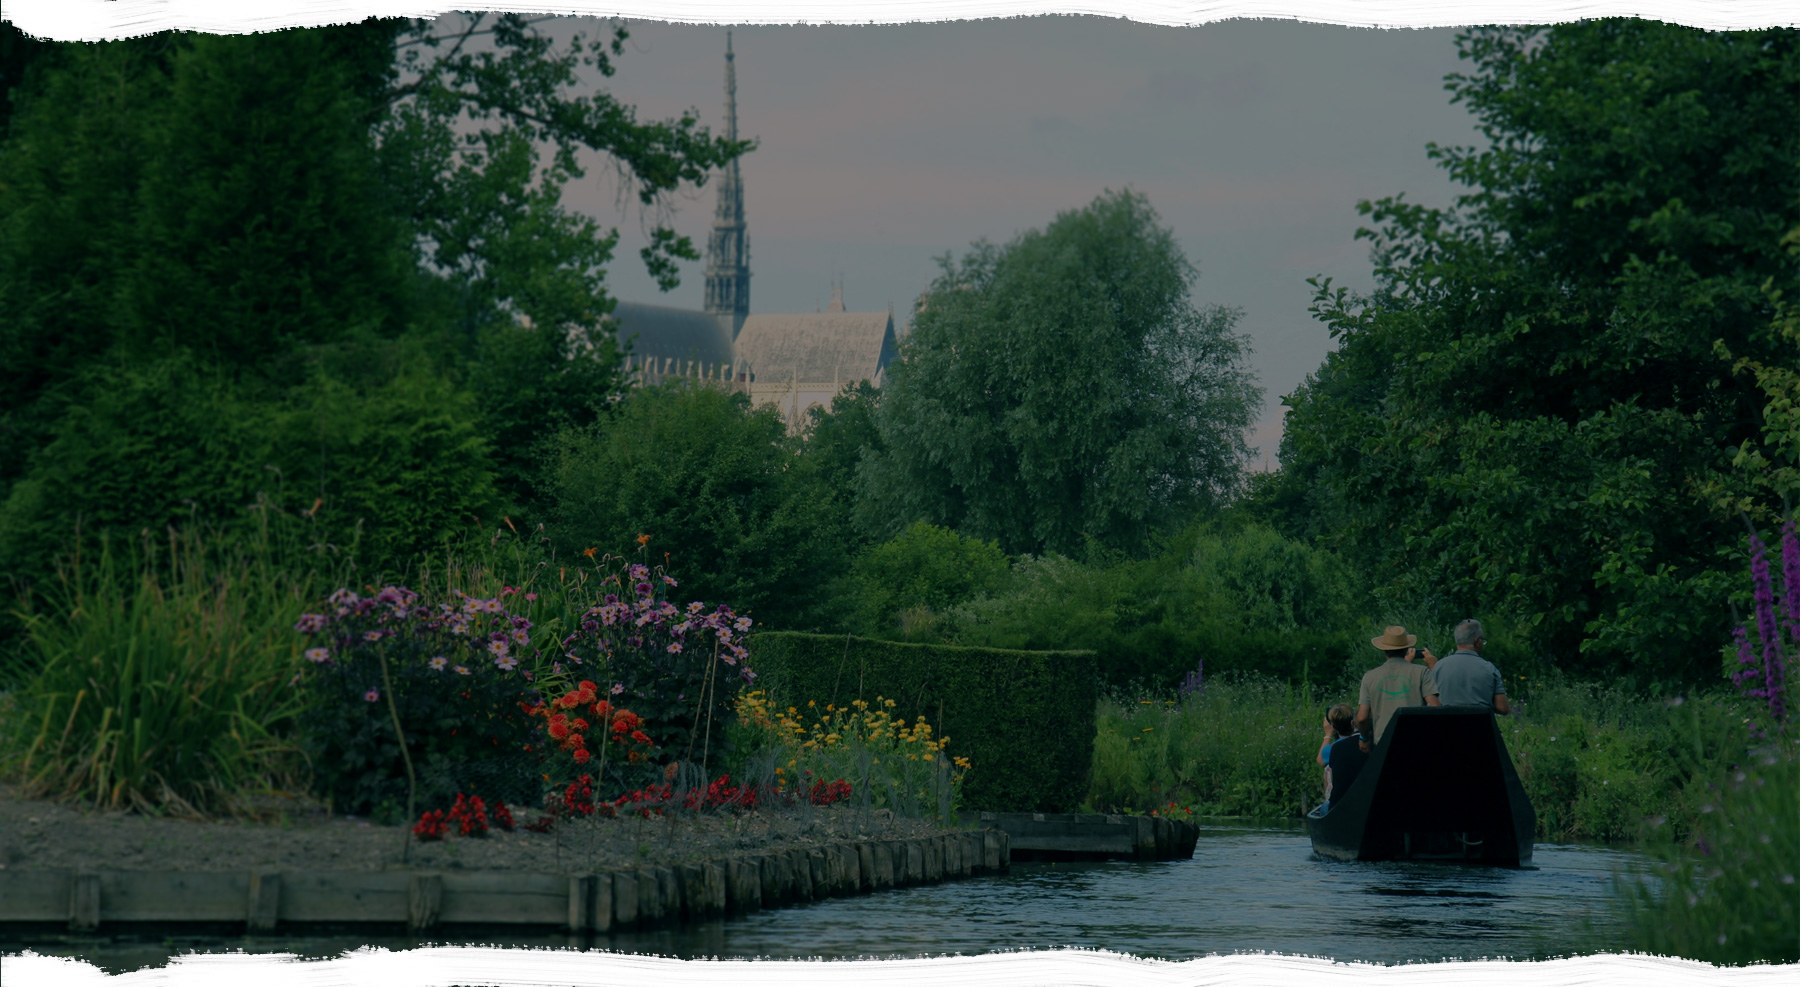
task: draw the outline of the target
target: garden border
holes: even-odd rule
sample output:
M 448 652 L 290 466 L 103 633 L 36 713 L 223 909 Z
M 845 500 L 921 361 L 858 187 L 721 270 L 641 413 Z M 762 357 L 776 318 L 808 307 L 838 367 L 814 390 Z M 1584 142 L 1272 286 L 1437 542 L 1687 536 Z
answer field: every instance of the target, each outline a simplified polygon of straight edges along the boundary
M 0 870 L 0 923 L 67 923 L 72 932 L 94 932 L 104 923 L 241 922 L 248 933 L 271 932 L 281 923 L 383 923 L 421 932 L 446 924 L 556 926 L 573 933 L 609 934 L 709 920 L 792 904 L 1005 872 L 1010 860 L 1009 836 L 1003 829 L 993 828 L 892 841 L 863 840 L 710 860 L 702 863 L 571 874 L 488 871 L 205 871 Z

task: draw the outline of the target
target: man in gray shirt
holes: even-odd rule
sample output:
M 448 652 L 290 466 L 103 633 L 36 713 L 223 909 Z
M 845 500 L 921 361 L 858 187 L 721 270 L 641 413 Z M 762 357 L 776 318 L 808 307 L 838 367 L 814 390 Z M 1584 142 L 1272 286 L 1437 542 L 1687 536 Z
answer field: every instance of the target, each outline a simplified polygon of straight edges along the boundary
M 1485 643 L 1479 620 L 1467 619 L 1457 625 L 1453 634 L 1457 649 L 1437 660 L 1431 669 L 1438 690 L 1441 703 L 1445 706 L 1479 706 L 1505 716 L 1510 710 L 1501 675 L 1496 667 L 1480 656 Z

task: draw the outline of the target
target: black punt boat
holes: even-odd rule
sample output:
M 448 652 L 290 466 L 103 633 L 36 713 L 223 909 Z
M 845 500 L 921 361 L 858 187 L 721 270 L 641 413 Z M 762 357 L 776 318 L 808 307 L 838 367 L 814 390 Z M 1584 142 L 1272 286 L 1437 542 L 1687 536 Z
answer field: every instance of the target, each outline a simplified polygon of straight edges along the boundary
M 1510 759 L 1492 713 L 1479 707 L 1414 707 L 1397 710 L 1383 739 L 1376 744 L 1356 781 L 1328 813 L 1316 808 L 1305 820 L 1314 851 L 1322 857 L 1345 860 L 1450 860 L 1520 868 L 1531 864 L 1535 835 L 1535 814 Z

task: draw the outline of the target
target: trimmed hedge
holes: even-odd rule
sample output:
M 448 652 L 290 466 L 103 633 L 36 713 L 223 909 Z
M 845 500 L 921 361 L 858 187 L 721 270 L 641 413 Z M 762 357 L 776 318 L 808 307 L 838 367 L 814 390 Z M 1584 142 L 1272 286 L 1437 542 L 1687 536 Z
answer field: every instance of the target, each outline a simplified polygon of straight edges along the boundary
M 762 631 L 747 639 L 751 662 L 768 688 L 790 704 L 810 700 L 842 706 L 858 698 L 873 702 L 877 696 L 897 701 L 896 713 L 911 721 L 922 714 L 938 735 L 950 737 L 949 753 L 969 758 L 974 766 L 964 782 L 963 805 L 973 811 L 1073 812 L 1087 794 L 1096 732 L 1097 677 L 1094 653 L 1085 651 L 1021 651 L 890 642 L 857 637 Z

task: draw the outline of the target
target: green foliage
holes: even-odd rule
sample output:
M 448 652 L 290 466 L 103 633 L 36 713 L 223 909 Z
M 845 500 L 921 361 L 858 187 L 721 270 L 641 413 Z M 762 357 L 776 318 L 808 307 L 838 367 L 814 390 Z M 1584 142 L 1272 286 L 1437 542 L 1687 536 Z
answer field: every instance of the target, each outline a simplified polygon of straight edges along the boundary
M 1431 153 L 1468 191 L 1450 211 L 1420 207 L 1397 197 L 1360 205 L 1370 218 L 1377 291 L 1364 299 L 1319 280 L 1315 311 L 1340 345 L 1291 397 L 1279 477 L 1258 491 L 1289 533 L 1325 539 L 1375 579 L 1390 606 L 1511 615 L 1539 652 L 1647 687 L 1710 679 L 1709 656 L 1726 636 L 1720 613 L 1729 594 L 1731 516 L 1713 509 L 1732 448 L 1758 436 L 1764 395 L 1734 381 L 1714 342 L 1745 358 L 1781 363 L 1765 289 L 1792 291 L 1797 275 L 1779 240 L 1800 218 L 1800 132 L 1788 124 L 1800 70 L 1800 32 L 1707 32 L 1641 20 L 1598 20 L 1539 29 L 1479 28 L 1458 39 L 1472 72 L 1450 77 L 1451 91 L 1475 113 L 1492 145 L 1482 150 L 1431 147 Z
M 967 758 L 975 766 L 963 786 L 962 800 L 971 810 L 1070 812 L 1085 795 L 1093 752 L 1096 682 L 1092 655 L 1083 651 L 1033 652 L 894 643 L 847 636 L 762 632 L 749 638 L 752 664 L 781 707 L 800 699 L 842 708 L 858 700 L 873 703 L 878 695 L 896 701 L 891 715 L 910 722 L 923 715 L 937 738 L 949 742 L 948 754 Z
M 1522 719 L 1501 720 L 1502 733 L 1525 790 L 1537 812 L 1538 839 L 1553 842 L 1584 840 L 1619 842 L 1645 836 L 1646 819 L 1669 814 L 1676 789 L 1668 775 L 1665 755 L 1672 738 L 1644 728 L 1626 728 L 1584 712 L 1545 716 L 1527 702 Z
M 838 498 L 848 510 L 858 467 L 866 454 L 884 449 L 876 421 L 881 393 L 871 381 L 861 380 L 847 387 L 832 399 L 829 409 L 815 404 L 806 410 L 802 432 L 805 438 L 800 462 L 819 488 L 820 495 Z
M 1211 671 L 1247 670 L 1297 682 L 1309 668 L 1335 668 L 1345 660 L 1364 658 L 1368 637 L 1352 610 L 1361 603 L 1344 568 L 1328 555 L 1255 525 L 1234 528 L 1194 526 L 1147 560 L 1116 559 L 1082 563 L 1056 556 L 1017 559 L 1009 576 L 992 592 L 928 617 L 914 613 L 911 620 L 950 644 L 1048 651 L 1076 647 L 1097 652 L 1102 680 L 1112 687 L 1170 688 L 1202 659 Z
M 1768 403 L 1763 407 L 1763 432 L 1759 439 L 1747 439 L 1740 446 L 1732 464 L 1741 468 L 1753 491 L 1759 487 L 1763 498 L 1750 496 L 1739 486 L 1720 479 L 1707 490 L 1727 505 L 1746 512 L 1756 512 L 1767 520 L 1768 510 L 1759 510 L 1758 499 L 1785 498 L 1800 488 L 1800 371 L 1786 362 L 1763 362 L 1744 356 L 1733 365 L 1734 376 L 1749 371 Z M 1777 339 L 1790 347 L 1800 342 L 1800 307 L 1771 282 L 1764 289 L 1777 314 L 1773 329 Z M 1800 226 L 1789 231 L 1783 242 L 1791 257 L 1800 258 Z M 1714 346 L 1720 357 L 1731 358 L 1732 352 L 1721 339 Z
M 605 41 L 577 33 L 564 48 L 536 29 L 537 22 L 515 14 L 478 14 L 439 22 L 411 21 L 393 54 L 396 79 L 380 93 L 392 114 L 376 125 L 394 150 L 392 186 L 427 226 L 420 232 L 438 245 L 434 258 L 440 268 L 474 275 L 470 289 L 498 301 L 509 301 L 539 325 L 592 324 L 574 314 L 600 301 L 597 265 L 610 256 L 615 236 L 596 238 L 593 223 L 561 211 L 554 187 L 584 176 L 579 153 L 596 152 L 619 164 L 619 176 L 643 206 L 665 205 L 681 187 L 702 187 L 710 171 L 755 147 L 754 142 L 711 137 L 693 109 L 669 121 L 638 121 L 633 108 L 583 82 L 584 69 L 610 79 L 630 33 L 616 22 Z M 690 239 L 658 225 L 642 257 L 665 291 L 676 286 L 675 259 L 698 260 Z M 509 255 L 558 256 L 563 266 L 523 277 L 499 273 Z M 525 149 L 545 145 L 551 152 L 542 188 L 520 195 L 533 179 Z
M 566 558 L 595 547 L 602 553 L 624 554 L 640 533 L 650 535 L 650 558 L 690 575 L 682 591 L 694 599 L 727 600 L 765 625 L 810 627 L 837 621 L 825 608 L 832 601 L 797 589 L 821 584 L 845 565 L 842 544 L 834 539 L 830 504 L 816 502 L 794 468 L 793 444 L 777 412 L 772 407 L 750 408 L 747 397 L 712 388 L 679 386 L 635 389 L 598 428 L 564 434 L 545 481 L 550 507 L 549 536 Z
M 1267 526 L 1249 524 L 1236 529 L 1200 537 L 1193 553 L 1192 569 L 1201 584 L 1211 589 L 1210 611 L 1232 615 L 1218 622 L 1235 625 L 1232 629 L 1289 632 L 1302 628 L 1337 628 L 1357 619 L 1350 609 L 1358 600 L 1352 575 L 1338 557 L 1284 537 Z
M 915 520 L 926 520 L 999 545 L 1008 553 L 1075 552 L 1092 542 L 1135 553 L 1149 544 L 1153 531 L 1177 529 L 1198 511 L 1218 505 L 1238 485 L 1258 392 L 1245 368 L 1246 340 L 1232 332 L 1235 311 L 1195 309 L 1189 296 L 1197 274 L 1141 194 L 1108 193 L 1001 248 L 980 242 L 958 263 L 947 256 L 886 379 L 877 420 L 882 448 L 869 451 L 858 472 L 859 522 L 876 538 L 889 538 Z
M 170 44 L 167 36 L 100 45 L 56 46 L 49 57 L 57 70 L 39 73 L 36 86 L 12 88 L 12 125 L 0 147 L 0 310 L 8 314 L 0 322 L 0 495 L 27 472 L 32 452 L 46 441 L 65 407 L 78 396 L 81 370 L 113 344 L 119 273 L 132 263 L 137 190 L 159 106 L 166 97 Z
M 565 333 L 501 322 L 482 329 L 470 378 L 483 427 L 493 446 L 498 488 L 523 511 L 539 507 L 543 492 L 538 489 L 540 465 L 552 452 L 559 431 L 592 427 L 623 389 L 622 358 L 610 336 L 600 337 L 595 330 Z
M 409 238 L 382 191 L 374 166 L 375 147 L 366 123 L 372 108 L 355 75 L 365 47 L 392 47 L 390 30 L 287 31 L 264 34 L 184 37 L 172 58 L 168 98 L 154 110 L 135 210 L 137 226 L 121 281 L 114 337 L 134 357 L 186 347 L 234 366 L 258 366 L 298 345 L 341 339 L 359 330 L 396 330 Z
M 58 584 L 48 609 L 21 613 L 27 630 L 31 672 L 10 692 L 17 709 L 0 721 L 0 770 L 32 793 L 106 807 L 195 815 L 244 810 L 243 797 L 294 781 L 303 773 L 288 731 L 304 700 L 290 685 L 300 659 L 291 626 L 316 586 L 342 570 L 296 551 L 300 524 L 263 507 L 255 540 L 230 539 L 194 528 L 169 532 L 166 547 L 151 537 L 122 559 L 104 539 L 97 557 L 77 552 L 57 572 Z
M 305 383 L 289 391 L 280 407 L 261 409 L 268 417 L 262 432 L 273 441 L 268 460 L 277 465 L 289 497 L 302 502 L 309 493 L 319 502 L 314 509 L 337 539 L 347 541 L 355 531 L 364 531 L 364 559 L 372 568 L 393 568 L 475 526 L 479 519 L 492 518 L 500 498 L 495 485 L 494 446 L 480 429 L 472 397 L 454 386 L 410 345 L 349 347 L 340 360 L 320 359 Z M 360 364 L 353 374 L 343 362 Z
M 1314 761 L 1320 737 L 1320 708 L 1309 693 L 1253 672 L 1209 680 L 1204 692 L 1180 701 L 1106 699 L 1099 702 L 1092 782 L 1086 801 L 1088 811 L 1144 813 L 1177 810 L 1201 815 L 1279 818 L 1302 814 L 1321 800 L 1322 773 Z
M 184 353 L 146 364 L 110 367 L 96 373 L 92 400 L 71 407 L 58 424 L 53 439 L 38 453 L 32 474 L 13 486 L 0 512 L 0 555 L 17 574 L 49 572 L 51 557 L 76 531 L 127 539 L 141 530 L 157 531 L 181 517 L 231 518 L 262 489 L 273 488 L 276 477 L 260 468 L 270 462 L 271 437 L 257 426 L 266 424 L 247 389 Z
M 1008 560 L 994 543 L 975 540 L 921 521 L 913 524 L 893 540 L 867 549 L 853 564 L 853 574 L 858 590 L 856 625 L 880 632 L 893 632 L 897 621 L 902 625 L 924 613 L 944 610 L 990 592 L 1009 572 Z
M 828 409 L 815 405 L 806 410 L 801 430 L 803 441 L 798 449 L 795 472 L 800 481 L 810 489 L 810 495 L 837 521 L 844 543 L 860 548 L 868 542 L 850 522 L 854 512 L 856 475 L 864 459 L 884 449 L 876 419 L 881 393 L 870 381 L 858 381 L 835 396 Z
M 610 45 L 553 41 L 521 16 L 481 17 L 437 23 L 378 20 L 345 27 L 229 37 L 173 35 L 31 53 L 32 76 L 7 90 L 18 109 L 0 143 L 0 382 L 0 568 L 31 586 L 82 513 L 89 533 L 133 534 L 183 503 L 223 521 L 259 491 L 306 478 L 303 501 L 323 497 L 324 519 L 379 524 L 365 544 L 393 559 L 430 544 L 480 514 L 535 499 L 533 457 L 559 428 L 592 426 L 619 387 L 617 350 L 600 322 L 611 306 L 601 284 L 617 236 L 562 206 L 562 186 L 583 177 L 578 153 L 609 156 L 645 208 L 664 209 L 674 194 L 752 145 L 712 138 L 693 115 L 648 122 L 580 79 L 584 66 L 610 76 L 627 34 L 614 29 Z M 662 235 L 646 259 L 665 284 L 674 284 L 673 260 L 698 256 L 683 238 Z
M 69 409 L 28 477 L 14 486 L 0 510 L 0 556 L 13 561 L 18 572 L 42 571 L 72 531 L 133 533 L 197 515 L 237 528 L 249 522 L 242 509 L 262 495 L 295 505 L 317 500 L 309 512 L 322 523 L 318 533 L 334 545 L 349 546 L 365 525 L 372 534 L 361 542 L 365 560 L 378 566 L 433 546 L 493 509 L 495 497 L 486 444 L 477 431 L 467 397 L 401 352 L 363 345 L 344 355 L 359 366 L 348 382 L 334 375 L 330 360 L 319 362 L 304 381 L 282 390 L 234 378 L 216 366 L 182 353 L 146 364 L 118 366 L 96 374 L 90 401 Z

